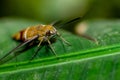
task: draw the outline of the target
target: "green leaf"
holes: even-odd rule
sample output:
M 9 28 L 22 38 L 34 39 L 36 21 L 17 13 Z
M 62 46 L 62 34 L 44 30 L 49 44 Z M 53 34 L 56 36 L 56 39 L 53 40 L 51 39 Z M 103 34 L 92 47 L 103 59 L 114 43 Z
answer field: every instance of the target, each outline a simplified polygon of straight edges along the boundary
M 61 30 L 59 30 L 59 31 L 66 40 L 69 41 L 72 46 L 69 46 L 64 44 L 60 41 L 58 40 L 53 44 L 52 45 L 57 53 L 58 57 L 54 56 L 54 55 L 48 48 L 44 47 L 39 51 L 39 54 L 33 61 L 29 62 L 29 60 L 33 54 L 37 46 L 26 51 L 12 60 L 2 65 L 0 65 L 0 80 L 51 80 L 119 80 L 120 71 L 119 66 L 120 68 L 120 52 L 119 54 L 120 49 L 120 45 L 119 41 L 120 41 L 119 35 L 120 31 L 119 24 L 120 26 L 119 20 L 110 20 L 112 21 L 104 20 L 94 20 L 92 21 L 87 21 L 87 24 L 89 27 L 87 34 L 88 34 L 94 37 L 99 41 L 99 45 L 96 45 L 95 43 L 81 37 L 74 35 L 69 32 Z M 28 26 L 36 25 L 41 23 L 27 20 L 19 19 L 1 19 L 0 22 L 0 37 L 1 35 L 0 44 L 0 58 L 13 48 L 19 44 L 19 42 L 17 42 L 11 39 L 11 36 L 16 32 Z M 11 54 L 9 57 L 14 55 L 15 54 Z

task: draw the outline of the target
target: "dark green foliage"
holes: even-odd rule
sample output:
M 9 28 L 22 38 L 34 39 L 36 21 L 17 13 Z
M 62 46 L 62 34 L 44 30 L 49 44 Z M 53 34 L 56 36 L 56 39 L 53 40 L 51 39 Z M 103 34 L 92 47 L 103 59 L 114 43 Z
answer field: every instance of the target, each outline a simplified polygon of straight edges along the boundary
M 99 43 L 97 46 L 95 43 L 81 37 L 79 37 L 68 32 L 61 30 L 60 31 L 60 32 L 65 39 L 70 42 L 72 46 L 70 46 L 63 44 L 59 39 L 56 43 L 52 44 L 58 56 L 58 58 L 53 55 L 50 50 L 49 50 L 44 47 L 40 50 L 39 55 L 31 62 L 29 62 L 30 57 L 31 59 L 32 54 L 36 48 L 36 47 L 24 52 L 23 53 L 12 60 L 2 65 L 0 65 L 0 80 L 118 80 L 120 79 L 119 74 L 120 76 L 120 55 L 119 50 L 120 52 L 120 46 L 119 42 L 120 40 L 119 36 L 120 30 L 119 26 L 120 26 L 119 20 L 113 21 L 99 20 L 101 21 L 88 21 L 87 23 L 89 27 L 88 31 L 87 33 L 92 36 L 98 39 Z M 19 43 L 11 39 L 11 36 L 16 32 L 28 26 L 35 25 L 39 23 L 40 22 L 35 22 L 31 21 L 14 19 L 2 19 L 4 20 L 0 20 L 0 37 L 1 35 L 0 44 L 0 57 L 1 57 L 6 53 L 17 45 L 19 44 Z M 14 55 L 9 55 L 11 56 L 15 55 L 13 54 Z

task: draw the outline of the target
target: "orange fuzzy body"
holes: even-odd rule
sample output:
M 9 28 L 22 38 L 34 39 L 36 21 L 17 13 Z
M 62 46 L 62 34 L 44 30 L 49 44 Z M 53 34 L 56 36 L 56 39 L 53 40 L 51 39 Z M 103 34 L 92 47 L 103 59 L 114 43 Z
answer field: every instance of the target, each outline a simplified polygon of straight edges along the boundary
M 13 39 L 21 41 L 25 41 L 30 39 L 35 36 L 37 35 L 41 36 L 38 38 L 39 41 L 45 37 L 47 32 L 50 31 L 52 34 L 49 35 L 56 34 L 56 30 L 53 26 L 49 25 L 38 25 L 36 26 L 32 26 L 27 28 L 23 30 L 22 30 L 14 35 L 13 34 Z

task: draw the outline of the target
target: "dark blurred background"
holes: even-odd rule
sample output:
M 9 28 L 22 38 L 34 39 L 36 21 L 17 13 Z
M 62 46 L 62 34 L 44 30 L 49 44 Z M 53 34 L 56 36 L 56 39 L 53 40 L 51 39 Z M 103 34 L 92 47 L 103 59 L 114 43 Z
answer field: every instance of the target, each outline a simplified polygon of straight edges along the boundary
M 12 17 L 25 18 L 34 20 L 38 20 L 44 22 L 49 23 L 53 21 L 58 20 L 68 19 L 80 16 L 84 18 L 82 19 L 99 19 L 103 18 L 112 19 L 120 18 L 120 0 L 1 0 L 0 3 L 0 18 L 7 17 Z

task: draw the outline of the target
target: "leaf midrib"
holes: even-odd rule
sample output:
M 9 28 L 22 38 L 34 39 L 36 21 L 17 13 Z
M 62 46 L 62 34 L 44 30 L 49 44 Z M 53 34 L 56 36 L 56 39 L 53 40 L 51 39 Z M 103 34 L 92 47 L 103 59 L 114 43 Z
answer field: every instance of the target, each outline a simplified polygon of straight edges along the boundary
M 60 54 L 59 59 L 55 57 L 52 57 L 40 59 L 35 60 L 30 63 L 28 61 L 15 63 L 11 63 L 3 65 L 0 66 L 0 74 L 15 72 L 21 71 L 24 70 L 32 70 L 34 67 L 34 69 L 39 68 L 53 66 L 60 64 L 64 64 L 69 63 L 69 62 L 78 60 L 83 61 L 87 59 L 87 60 L 90 59 L 94 59 L 95 56 L 97 58 L 101 56 L 102 57 L 109 55 L 117 55 L 113 53 L 118 52 L 119 52 L 120 50 L 120 44 L 115 44 L 113 45 L 107 46 L 95 48 L 94 49 L 90 49 L 85 51 L 80 51 L 76 52 L 63 55 L 61 55 Z M 120 53 L 116 53 L 118 54 Z

